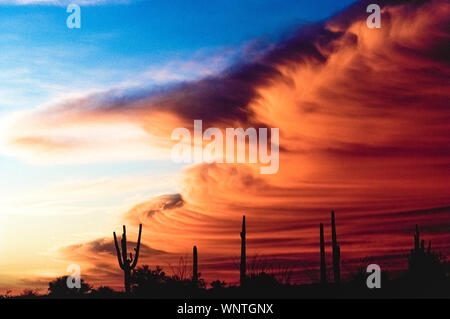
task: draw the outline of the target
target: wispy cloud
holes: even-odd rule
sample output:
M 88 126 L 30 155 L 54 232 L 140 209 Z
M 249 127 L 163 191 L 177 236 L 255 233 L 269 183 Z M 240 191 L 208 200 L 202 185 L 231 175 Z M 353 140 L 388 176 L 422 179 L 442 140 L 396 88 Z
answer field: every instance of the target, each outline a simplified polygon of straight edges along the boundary
M 112 112 L 112 118 L 103 117 L 81 124 L 70 123 L 69 118 L 83 116 L 77 109 L 82 104 L 93 111 L 105 103 L 120 103 L 134 97 L 137 106 L 147 94 L 161 95 L 172 87 L 183 87 L 187 82 L 206 77 L 217 76 L 236 55 L 234 50 L 225 48 L 213 53 L 199 52 L 189 60 L 175 60 L 159 66 L 150 66 L 138 72 L 132 72 L 125 70 L 106 70 L 99 68 L 88 70 L 81 70 L 73 77 L 71 67 L 61 67 L 54 70 L 51 83 L 37 77 L 36 70 L 32 71 L 28 68 L 17 68 L 7 71 L 0 79 L 12 86 L 13 90 L 0 91 L 0 101 L 11 102 L 10 112 L 1 118 L 0 129 L 2 133 L 2 153 L 9 155 L 22 157 L 25 161 L 42 164 L 59 164 L 143 160 L 167 158 L 170 154 L 167 148 L 167 139 L 157 132 L 165 129 L 163 125 L 155 124 L 151 126 L 141 125 L 140 112 L 119 114 Z M 11 94 L 21 96 L 16 91 L 37 90 L 53 97 L 43 105 L 14 112 L 15 107 L 20 109 L 19 100 L 11 98 Z M 53 116 L 60 117 L 60 122 L 49 131 L 46 125 L 29 126 L 25 130 L 24 123 L 38 116 L 43 110 L 48 110 Z M 160 109 L 159 115 L 154 114 L 154 121 L 158 116 L 162 123 L 174 117 Z M 21 130 L 20 136 L 12 137 L 14 125 Z M 72 78 L 71 83 L 61 84 L 63 78 Z M 117 79 L 112 88 L 108 88 L 112 78 Z M 28 98 L 22 103 L 30 103 L 33 98 Z M 73 114 L 68 117 L 58 112 Z M 44 57 L 45 64 L 52 63 Z M 30 155 L 39 153 L 39 156 Z
M 159 174 L 142 173 L 138 175 L 132 174 L 123 176 L 95 178 L 67 177 L 64 181 L 53 183 L 47 183 L 37 188 L 29 187 L 15 193 L 9 192 L 9 197 L 2 197 L 0 204 L 2 208 L 2 213 L 10 216 L 16 214 L 31 214 L 35 216 L 89 215 L 94 214 L 105 214 L 109 216 L 122 213 L 129 207 L 146 199 L 151 196 L 175 189 L 175 183 L 173 174 Z M 2 193 L 6 192 L 5 188 L 0 190 Z

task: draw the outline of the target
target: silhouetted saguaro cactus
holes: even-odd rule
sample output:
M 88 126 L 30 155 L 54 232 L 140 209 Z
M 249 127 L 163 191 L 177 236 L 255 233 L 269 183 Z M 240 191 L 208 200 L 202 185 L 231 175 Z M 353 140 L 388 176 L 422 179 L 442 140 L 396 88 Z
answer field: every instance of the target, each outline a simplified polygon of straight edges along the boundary
M 324 231 L 322 222 L 321 224 L 320 222 L 320 281 L 323 285 L 324 284 L 327 282 L 326 273 L 326 269 L 325 250 Z
M 193 282 L 197 282 L 198 280 L 198 259 L 197 248 L 195 245 L 193 248 L 193 269 L 192 280 Z
M 241 234 L 240 232 L 241 242 L 241 250 L 240 269 L 240 285 L 243 286 L 245 282 L 246 278 L 246 233 L 245 216 L 243 216 L 242 229 Z
M 414 249 L 417 253 L 419 251 L 420 239 L 420 232 L 418 224 L 415 225 L 414 242 Z
M 122 251 L 121 253 L 120 251 L 115 232 L 113 232 L 116 251 L 119 264 L 120 268 L 124 271 L 124 281 L 125 289 L 126 293 L 130 293 L 130 286 L 131 270 L 135 268 L 138 260 L 139 254 L 140 242 L 141 238 L 142 224 L 139 224 L 139 233 L 138 238 L 137 245 L 135 249 L 135 254 L 134 259 L 131 251 L 129 254 L 129 259 L 127 253 L 126 232 L 126 228 L 123 224 L 123 233 L 121 241 Z
M 333 210 L 331 213 L 332 235 L 332 246 L 333 264 L 334 283 L 339 284 L 340 282 L 340 247 L 337 241 L 336 227 L 335 220 L 335 215 Z
M 425 240 L 421 239 L 421 235 L 420 230 L 418 225 L 415 226 L 414 241 L 414 247 L 411 251 L 408 257 L 409 261 L 409 266 L 408 270 L 410 274 L 416 276 L 416 279 L 421 280 L 441 280 L 447 276 L 446 264 L 443 260 L 441 254 L 436 253 L 432 251 L 431 242 L 432 241 L 428 241 L 427 247 L 425 247 Z

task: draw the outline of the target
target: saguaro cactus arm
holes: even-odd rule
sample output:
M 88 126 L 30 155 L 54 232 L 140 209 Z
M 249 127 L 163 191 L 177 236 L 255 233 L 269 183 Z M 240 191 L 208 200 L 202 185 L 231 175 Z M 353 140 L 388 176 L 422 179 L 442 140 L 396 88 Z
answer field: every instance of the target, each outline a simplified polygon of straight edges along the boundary
M 123 227 L 123 233 L 121 241 L 122 249 L 122 260 L 125 268 L 127 268 L 129 266 L 128 259 L 127 249 L 126 240 L 126 228 L 124 224 Z
M 132 269 L 135 268 L 136 265 L 138 260 L 139 254 L 140 245 L 141 237 L 142 228 L 142 224 L 140 224 L 139 227 L 139 232 L 137 244 L 136 248 L 133 250 L 135 250 L 135 254 L 133 262 L 131 266 Z M 131 261 L 132 260 L 132 256 L 130 252 Z
M 120 268 L 123 269 L 124 269 L 124 264 L 122 262 L 121 254 L 120 249 L 118 244 L 117 239 L 115 232 L 113 232 L 114 239 L 116 251 L 119 264 Z

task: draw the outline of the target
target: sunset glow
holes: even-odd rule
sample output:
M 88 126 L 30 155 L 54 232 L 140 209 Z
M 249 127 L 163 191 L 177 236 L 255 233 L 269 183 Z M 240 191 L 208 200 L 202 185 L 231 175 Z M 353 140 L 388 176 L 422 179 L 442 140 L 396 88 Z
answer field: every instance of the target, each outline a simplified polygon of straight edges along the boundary
M 300 10 L 301 5 L 288 1 L 279 15 L 292 22 L 275 28 L 277 21 L 262 22 L 247 30 L 245 22 L 231 29 L 234 38 L 207 40 L 219 31 L 226 32 L 220 22 L 207 33 L 208 26 L 186 19 L 187 31 L 205 39 L 188 44 L 160 28 L 137 30 L 155 34 L 142 36 L 143 43 L 120 43 L 135 32 L 127 23 L 108 32 L 89 19 L 103 8 L 113 15 L 122 7 L 125 15 L 151 5 L 141 3 L 86 6 L 82 29 L 55 31 L 57 38 L 67 36 L 70 43 L 79 43 L 80 56 L 71 58 L 70 50 L 59 52 L 68 55 L 67 67 L 73 69 L 73 77 L 59 69 L 65 60 L 44 61 L 44 57 L 59 59 L 52 51 L 58 43 L 43 36 L 27 43 L 40 49 L 25 55 L 19 42 L 1 40 L 0 69 L 18 74 L 0 79 L 0 133 L 0 293 L 33 287 L 45 293 L 50 279 L 66 274 L 67 265 L 80 264 L 83 278 L 90 283 L 122 289 L 122 275 L 117 263 L 112 233 L 127 225 L 129 243 L 136 242 L 139 223 L 143 224 L 140 264 L 159 265 L 170 271 L 183 257 L 190 262 L 193 244 L 199 249 L 200 272 L 207 283 L 219 279 L 235 284 L 239 281 L 240 230 L 242 215 L 247 217 L 247 254 L 293 267 L 295 282 L 317 282 L 319 263 L 319 223 L 325 223 L 325 241 L 331 241 L 330 211 L 335 210 L 341 251 L 343 277 L 359 266 L 361 258 L 370 257 L 392 273 L 406 267 L 405 257 L 411 248 L 414 225 L 419 224 L 435 249 L 450 254 L 450 68 L 448 55 L 450 2 L 436 0 L 417 5 L 399 1 L 383 1 L 381 29 L 368 29 L 364 2 L 343 1 L 338 5 L 326 0 L 326 12 Z M 260 174 L 260 163 L 207 163 L 177 164 L 171 160 L 172 132 L 177 127 L 193 130 L 194 120 L 203 120 L 203 128 L 279 128 L 279 170 L 274 174 Z M 64 19 L 64 7 L 30 7 L 11 4 L 4 6 L 13 13 L 8 20 L 11 24 L 33 10 L 52 23 Z M 25 33 L 2 27 L 3 37 L 26 37 Z M 9 99 L 7 81 L 16 82 Z M 224 14 L 235 23 L 241 21 L 230 12 Z M 9 62 L 13 54 L 18 56 L 15 65 Z M 270 11 L 269 1 L 259 10 Z M 199 10 L 198 16 L 213 14 Z M 243 14 L 251 14 L 251 5 Z M 290 12 L 298 12 L 297 21 Z M 46 45 L 47 53 L 38 53 Z M 32 95 L 31 88 L 41 93 Z M 163 14 L 159 19 L 171 19 Z

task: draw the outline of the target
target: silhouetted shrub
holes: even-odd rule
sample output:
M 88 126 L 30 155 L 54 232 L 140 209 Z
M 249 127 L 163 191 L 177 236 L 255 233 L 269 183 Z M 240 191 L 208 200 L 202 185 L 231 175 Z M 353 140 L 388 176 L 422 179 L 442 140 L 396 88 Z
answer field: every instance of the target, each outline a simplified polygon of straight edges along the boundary
M 226 282 L 224 281 L 216 280 L 210 283 L 212 289 L 222 289 L 226 287 Z
M 136 268 L 132 273 L 131 278 L 132 292 L 139 295 L 153 295 L 167 282 L 168 278 L 164 272 L 161 267 L 157 266 L 154 270 L 150 269 L 148 265 L 144 265 L 144 266 Z
M 49 290 L 49 296 L 54 297 L 61 298 L 80 297 L 84 296 L 89 293 L 92 289 L 90 285 L 86 283 L 81 278 L 80 288 L 69 288 L 67 285 L 67 280 L 68 276 L 63 276 L 57 278 L 49 283 L 48 292 Z
M 36 291 L 32 289 L 25 289 L 20 295 L 20 297 L 25 298 L 34 298 L 38 296 L 38 295 L 37 291 Z
M 90 294 L 92 296 L 98 298 L 111 298 L 120 296 L 120 293 L 107 286 L 101 286 L 96 289 L 93 289 Z

